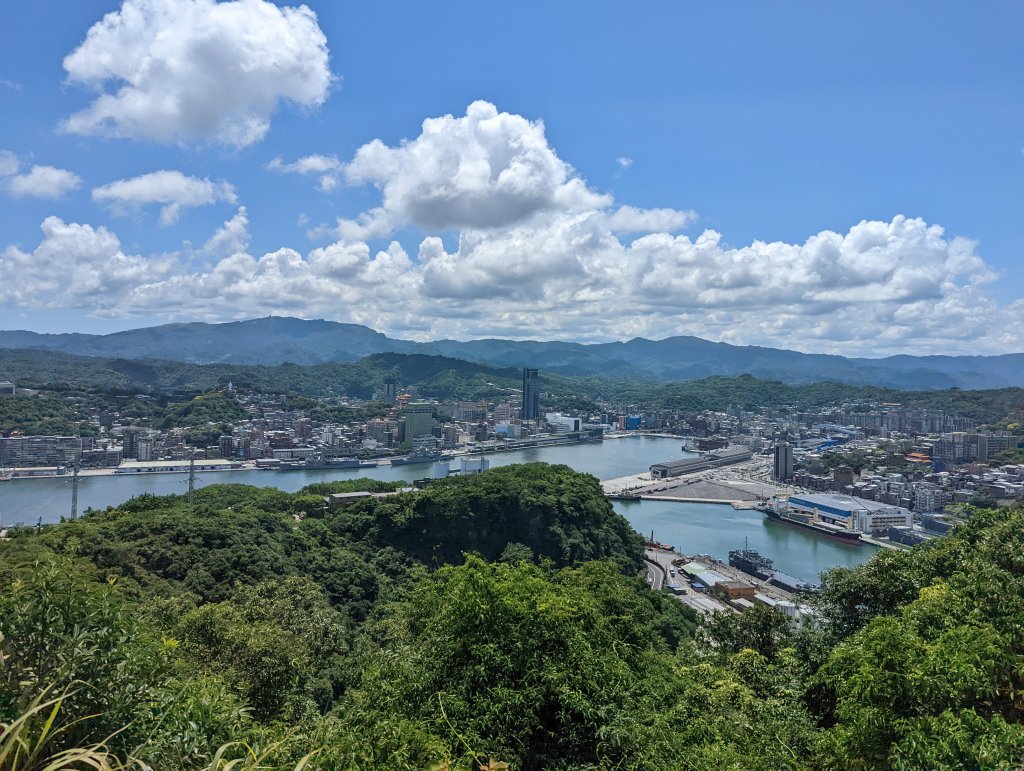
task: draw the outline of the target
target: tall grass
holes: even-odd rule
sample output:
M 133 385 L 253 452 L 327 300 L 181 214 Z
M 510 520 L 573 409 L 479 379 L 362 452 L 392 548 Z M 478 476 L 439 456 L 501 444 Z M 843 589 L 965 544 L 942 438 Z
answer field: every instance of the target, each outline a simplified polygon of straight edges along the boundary
M 60 725 L 59 716 L 63 703 L 74 695 L 73 689 L 56 696 L 50 696 L 53 687 L 45 689 L 33 698 L 21 714 L 9 722 L 0 725 L 0 771 L 77 771 L 89 769 L 96 771 L 155 771 L 147 763 L 135 757 L 121 758 L 109 750 L 107 745 L 112 736 L 91 745 L 57 750 L 55 746 L 63 733 L 76 723 L 89 720 L 89 717 Z M 281 741 L 260 749 L 243 742 L 229 742 L 218 748 L 210 762 L 195 771 L 269 771 L 268 758 L 285 742 Z M 291 771 L 305 771 L 317 751 L 313 751 L 299 760 Z

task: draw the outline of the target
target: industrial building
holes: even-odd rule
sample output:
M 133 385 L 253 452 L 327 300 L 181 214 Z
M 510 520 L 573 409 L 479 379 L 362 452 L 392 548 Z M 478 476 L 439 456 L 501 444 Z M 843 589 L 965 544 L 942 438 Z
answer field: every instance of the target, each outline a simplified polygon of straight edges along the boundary
M 743 447 L 733 447 L 703 455 L 702 457 L 676 460 L 652 465 L 650 471 L 652 479 L 666 479 L 684 474 L 732 464 L 752 459 L 752 451 Z
M 846 529 L 872 534 L 882 534 L 892 527 L 911 527 L 913 523 L 912 515 L 909 509 L 845 495 L 821 494 L 789 495 L 788 506 L 790 510 L 799 513 L 814 515 L 819 520 Z
M 154 473 L 189 472 L 192 461 L 187 460 L 163 460 L 150 462 L 134 461 L 125 462 L 115 469 L 115 473 L 123 474 L 132 473 Z M 195 472 L 229 470 L 241 468 L 241 464 L 235 461 L 220 459 L 207 459 L 205 460 L 195 460 L 194 465 Z

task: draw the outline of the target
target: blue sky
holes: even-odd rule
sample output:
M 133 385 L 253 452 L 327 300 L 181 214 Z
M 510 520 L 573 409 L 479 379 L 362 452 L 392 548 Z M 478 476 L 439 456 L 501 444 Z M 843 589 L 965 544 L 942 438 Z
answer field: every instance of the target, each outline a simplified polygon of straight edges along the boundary
M 996 353 L 1022 350 L 1024 111 L 1021 3 L 746 3 L 309 3 L 309 11 L 254 0 L 217 6 L 210 0 L 15 3 L 4 0 L 0 50 L 0 329 L 102 332 L 173 321 L 288 315 L 361 322 L 397 337 L 502 337 L 602 340 L 689 334 L 731 342 L 870 356 L 894 353 Z

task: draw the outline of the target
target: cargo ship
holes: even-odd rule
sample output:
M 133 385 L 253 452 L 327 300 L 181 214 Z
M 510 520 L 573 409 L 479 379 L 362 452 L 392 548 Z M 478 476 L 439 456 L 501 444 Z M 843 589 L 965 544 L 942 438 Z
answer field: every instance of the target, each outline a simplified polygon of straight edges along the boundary
M 863 543 L 860 532 L 851 530 L 816 519 L 811 515 L 788 511 L 779 511 L 766 502 L 759 504 L 756 508 L 762 511 L 767 517 L 769 521 L 787 525 L 793 527 L 851 545 L 858 545 Z

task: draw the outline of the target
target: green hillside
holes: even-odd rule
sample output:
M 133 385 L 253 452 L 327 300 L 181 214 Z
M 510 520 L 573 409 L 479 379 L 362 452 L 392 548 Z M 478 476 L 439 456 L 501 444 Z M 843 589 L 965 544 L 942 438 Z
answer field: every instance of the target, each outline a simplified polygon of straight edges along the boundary
M 1021 694 L 1024 690 L 1024 511 L 973 510 L 969 522 L 948 537 L 905 552 L 882 552 L 861 568 L 833 570 L 824 577 L 816 622 L 797 629 L 771 608 L 698 620 L 675 599 L 650 591 L 638 577 L 641 541 L 601 496 L 596 480 L 563 467 L 531 463 L 440 483 L 421 492 L 366 499 L 339 511 L 326 510 L 321 495 L 329 490 L 387 490 L 391 485 L 367 480 L 294 493 L 235 485 L 198 490 L 192 514 L 181 497 L 144 496 L 74 522 L 18 533 L 0 545 L 0 757 L 4 768 L 80 767 L 193 769 L 273 769 L 543 769 L 849 769 L 1018 768 L 1024 761 Z
M 402 388 L 414 388 L 423 399 L 501 401 L 514 395 L 521 384 L 519 370 L 492 367 L 440 356 L 388 353 L 371 355 L 357 362 L 310 365 L 248 366 L 91 358 L 46 351 L 0 350 L 0 376 L 15 380 L 20 387 L 40 390 L 43 398 L 33 402 L 25 397 L 0 401 L 0 433 L 18 428 L 26 433 L 75 432 L 92 410 L 115 409 L 153 419 L 157 427 L 168 418 L 174 426 L 183 424 L 165 409 L 231 383 L 240 389 L 295 397 L 297 406 L 327 417 L 330 405 L 301 400 L 325 400 L 343 395 L 366 400 L 382 392 L 385 379 L 395 377 Z M 570 411 L 584 415 L 597 414 L 603 404 L 620 410 L 723 411 L 735 406 L 754 411 L 764 408 L 810 409 L 846 402 L 887 402 L 962 415 L 999 429 L 1021 430 L 1019 422 L 1011 426 L 1006 416 L 1024 408 L 1024 389 L 906 391 L 838 383 L 791 384 L 744 375 L 667 383 L 640 380 L 587 377 L 579 378 L 541 372 L 545 409 Z M 366 412 L 341 411 L 338 419 L 364 419 L 380 414 L 379 406 Z M 139 395 L 155 398 L 155 404 L 135 398 Z

